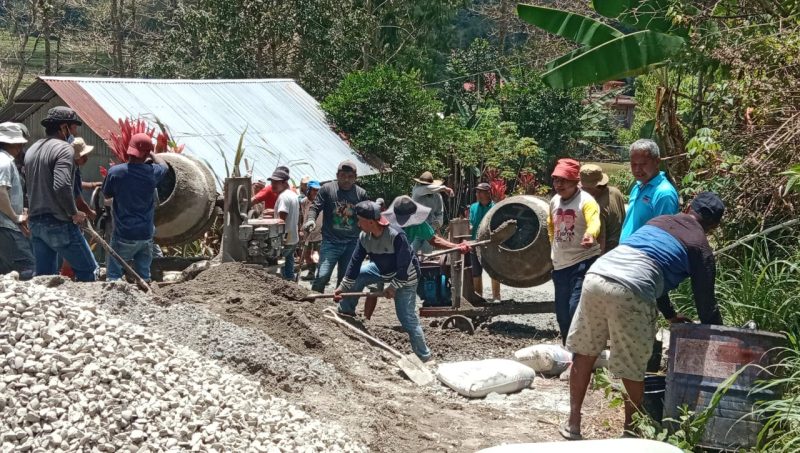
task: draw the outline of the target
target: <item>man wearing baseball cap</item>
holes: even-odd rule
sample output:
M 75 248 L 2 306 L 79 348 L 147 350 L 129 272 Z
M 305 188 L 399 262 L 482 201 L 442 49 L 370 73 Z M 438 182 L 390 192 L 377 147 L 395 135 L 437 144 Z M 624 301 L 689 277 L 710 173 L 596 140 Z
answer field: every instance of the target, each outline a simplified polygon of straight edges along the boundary
M 580 175 L 581 189 L 589 193 L 597 202 L 600 210 L 601 228 L 598 239 L 602 253 L 612 250 L 618 245 L 623 222 L 625 218 L 625 200 L 621 192 L 615 187 L 608 185 L 609 179 L 600 166 L 592 164 L 584 164 L 580 169 Z
M 36 263 L 35 270 L 36 275 L 53 275 L 58 273 L 58 254 L 70 263 L 78 281 L 92 281 L 96 279 L 97 264 L 87 242 L 82 234 L 80 226 L 86 219 L 86 214 L 77 209 L 73 190 L 75 169 L 74 150 L 69 144 L 81 123 L 76 113 L 71 108 L 58 106 L 49 110 L 45 119 L 41 123 L 45 129 L 46 138 L 39 140 L 26 151 L 25 163 L 32 247 Z
M 301 231 L 300 236 L 305 243 L 304 250 L 304 256 L 300 258 L 308 270 L 306 275 L 301 278 L 304 280 L 314 280 L 316 272 L 316 264 L 314 260 L 314 251 L 318 253 L 320 243 L 322 239 L 321 231 L 322 223 L 323 223 L 321 212 L 315 220 L 315 228 L 309 232 Z M 309 180 L 307 183 L 307 188 L 305 193 L 305 197 L 301 200 L 301 225 L 306 223 L 309 218 L 309 209 L 315 200 L 321 188 L 321 184 L 316 180 Z
M 337 170 L 337 179 L 323 185 L 308 211 L 308 215 L 302 229 L 307 232 L 314 230 L 316 226 L 316 219 L 319 213 L 323 213 L 322 240 L 319 254 L 320 258 L 316 277 L 312 285 L 312 291 L 323 293 L 332 275 L 334 267 L 338 267 L 337 276 L 337 284 L 341 282 L 345 274 L 345 270 L 358 242 L 360 233 L 355 212 L 355 207 L 358 203 L 368 200 L 366 191 L 356 184 L 357 174 L 357 166 L 353 161 L 345 160 L 340 163 Z
M 559 159 L 552 173 L 552 181 L 556 194 L 551 200 L 547 222 L 551 248 L 551 257 L 553 265 L 552 277 L 555 293 L 555 307 L 557 320 L 563 343 L 566 340 L 570 325 L 579 301 L 584 277 L 588 269 L 600 254 L 600 247 L 597 241 L 600 230 L 600 221 L 599 206 L 592 196 L 579 188 L 580 174 L 580 164 L 572 159 Z
M 157 154 L 153 153 L 154 146 L 151 137 L 145 133 L 132 135 L 127 151 L 128 162 L 112 166 L 109 170 L 102 188 L 105 198 L 113 198 L 112 209 L 114 225 L 111 246 L 125 261 L 133 261 L 135 271 L 146 281 L 150 281 L 150 267 L 153 255 L 154 213 L 157 202 L 155 189 L 167 173 L 169 169 L 165 161 Z M 121 265 L 114 257 L 109 257 L 107 265 L 107 280 L 119 280 L 123 274 Z M 147 162 L 150 157 L 153 162 Z
M 413 352 L 424 362 L 430 359 L 431 353 L 427 345 L 416 311 L 416 291 L 420 269 L 419 263 L 402 229 L 393 225 L 383 216 L 377 203 L 368 200 L 356 203 L 355 212 L 360 232 L 355 250 L 349 262 L 345 276 L 334 292 L 339 303 L 338 311 L 343 315 L 354 316 L 358 298 L 354 297 L 341 298 L 341 292 L 359 292 L 370 284 L 386 283 L 384 294 L 385 298 L 394 299 L 397 316 L 403 328 L 409 335 Z M 363 262 L 368 256 L 370 260 L 367 264 Z
M 30 242 L 27 215 L 24 211 L 24 197 L 22 180 L 15 164 L 15 159 L 22 151 L 23 147 L 27 142 L 20 124 L 5 122 L 0 125 L 0 274 L 16 271 L 22 280 L 28 280 L 33 276 L 34 266 L 34 260 Z
M 273 193 L 278 195 L 274 208 L 274 218 L 283 220 L 285 224 L 285 229 L 286 233 L 282 255 L 284 259 L 284 264 L 282 272 L 283 279 L 294 281 L 295 276 L 294 261 L 295 260 L 294 253 L 299 241 L 298 231 L 300 212 L 299 200 L 296 194 L 289 189 L 289 173 L 278 167 L 269 179 Z
M 581 409 L 596 357 L 610 339 L 613 346 L 609 363 L 611 371 L 623 381 L 627 395 L 625 402 L 625 430 L 631 430 L 633 414 L 640 409 L 643 396 L 646 365 L 651 355 L 658 310 L 672 323 L 692 322 L 675 311 L 667 294 L 689 276 L 696 306 L 701 323 L 721 325 L 722 319 L 715 298 L 715 281 L 716 271 L 714 257 L 706 235 L 720 224 L 725 208 L 718 196 L 710 192 L 702 192 L 696 196 L 686 214 L 658 216 L 640 228 L 613 250 L 598 258 L 585 277 L 583 292 L 567 341 L 567 348 L 575 354 L 570 377 L 570 401 L 571 413 L 568 421 L 559 431 L 568 439 L 580 439 Z

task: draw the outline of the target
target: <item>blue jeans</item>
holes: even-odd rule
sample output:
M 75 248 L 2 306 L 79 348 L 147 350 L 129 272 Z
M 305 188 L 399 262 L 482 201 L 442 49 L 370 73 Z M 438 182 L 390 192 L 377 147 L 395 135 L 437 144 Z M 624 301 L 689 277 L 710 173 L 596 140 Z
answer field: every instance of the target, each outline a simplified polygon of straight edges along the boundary
M 127 262 L 133 262 L 133 268 L 140 277 L 146 281 L 150 281 L 151 277 L 150 270 L 153 254 L 153 239 L 137 240 L 130 240 L 112 236 L 111 247 L 116 252 Z M 107 263 L 107 280 L 111 281 L 121 279 L 123 275 L 123 270 L 121 264 L 113 257 L 109 255 Z
M 95 281 L 98 267 L 87 241 L 82 234 L 79 226 L 71 222 L 64 222 L 48 217 L 39 217 L 30 220 L 31 243 L 35 260 L 35 275 L 56 275 L 59 271 L 57 256 L 58 254 L 69 262 L 74 272 L 77 281 L 88 282 Z
M 358 242 L 357 238 L 345 243 L 334 243 L 323 238 L 319 253 L 319 260 L 316 277 L 312 286 L 312 291 L 322 293 L 329 282 L 334 269 L 338 264 L 337 279 L 337 285 L 341 282 L 346 272 L 349 263 Z
M 552 278 L 554 286 L 555 304 L 556 315 L 563 344 L 565 344 L 571 323 L 579 303 L 583 283 L 586 273 L 592 264 L 596 261 L 597 257 L 593 257 L 563 269 L 552 271 Z
M 409 336 L 413 352 L 423 361 L 429 360 L 431 353 L 426 343 L 416 310 L 416 286 L 408 286 L 397 289 L 395 293 L 395 307 L 397 316 L 402 326 Z M 347 292 L 362 292 L 366 286 L 384 281 L 375 263 L 364 263 L 353 287 Z M 338 307 L 339 312 L 347 314 L 354 314 L 358 301 L 358 297 L 348 297 L 341 300 Z
M 35 264 L 30 240 L 19 231 L 3 227 L 0 227 L 0 275 L 14 271 L 18 271 L 20 280 L 28 280 L 33 277 Z
M 282 275 L 284 279 L 293 281 L 295 277 L 295 258 L 294 254 L 297 244 L 291 245 L 284 245 L 283 249 L 281 253 L 284 259 L 284 265 L 282 271 Z

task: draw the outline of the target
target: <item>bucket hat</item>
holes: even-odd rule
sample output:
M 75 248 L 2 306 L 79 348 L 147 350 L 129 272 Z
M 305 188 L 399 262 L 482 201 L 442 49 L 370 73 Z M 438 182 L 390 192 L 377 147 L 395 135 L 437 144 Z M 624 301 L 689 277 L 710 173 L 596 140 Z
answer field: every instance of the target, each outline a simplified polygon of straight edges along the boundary
M 20 123 L 4 122 L 0 124 L 0 142 L 10 144 L 24 144 L 29 141 L 25 138 L 25 133 Z
M 594 188 L 594 187 L 607 185 L 609 181 L 608 175 L 603 172 L 600 166 L 593 164 L 585 164 L 580 169 L 580 179 L 582 187 Z
M 422 205 L 414 201 L 411 197 L 405 195 L 396 198 L 388 209 L 384 212 L 384 216 L 391 222 L 396 224 L 402 227 L 418 225 L 423 223 L 428 218 L 431 208 Z
M 68 123 L 82 125 L 82 122 L 75 111 L 69 107 L 57 106 L 48 110 L 47 116 L 41 121 L 41 126 L 46 126 L 50 124 Z
M 288 181 L 290 177 L 288 172 L 284 170 L 279 167 L 274 171 L 272 175 L 268 179 L 271 181 Z
M 77 137 L 72 141 L 72 146 L 75 152 L 79 154 L 80 157 L 84 157 L 93 152 L 94 146 L 87 145 L 82 137 Z
M 414 181 L 420 184 L 427 185 L 442 185 L 444 181 L 434 179 L 432 174 L 430 171 L 426 171 L 421 174 L 419 178 L 413 178 Z

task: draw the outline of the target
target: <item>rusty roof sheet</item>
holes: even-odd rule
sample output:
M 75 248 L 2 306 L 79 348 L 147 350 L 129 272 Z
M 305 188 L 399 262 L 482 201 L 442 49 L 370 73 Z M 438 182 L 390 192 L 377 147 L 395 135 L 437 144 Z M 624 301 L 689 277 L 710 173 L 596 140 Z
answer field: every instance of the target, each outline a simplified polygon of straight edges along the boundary
M 41 80 L 61 97 L 95 133 L 107 140 L 110 130 L 117 130 L 116 121 L 123 118 L 141 118 L 156 126 L 156 118 L 168 127 L 177 143 L 186 145 L 186 152 L 205 160 L 221 180 L 225 175 L 225 161 L 230 167 L 241 134 L 246 131 L 244 141 L 245 157 L 254 165 L 254 177 L 267 178 L 277 165 L 288 165 L 293 181 L 298 183 L 302 175 L 308 174 L 321 181 L 334 180 L 338 163 L 347 158 L 356 162 L 359 175 L 376 174 L 378 170 L 363 159 L 341 138 L 331 130 L 317 101 L 291 79 L 203 80 L 162 80 L 66 77 L 42 77 Z M 19 95 L 17 102 L 42 102 L 49 92 L 37 83 Z

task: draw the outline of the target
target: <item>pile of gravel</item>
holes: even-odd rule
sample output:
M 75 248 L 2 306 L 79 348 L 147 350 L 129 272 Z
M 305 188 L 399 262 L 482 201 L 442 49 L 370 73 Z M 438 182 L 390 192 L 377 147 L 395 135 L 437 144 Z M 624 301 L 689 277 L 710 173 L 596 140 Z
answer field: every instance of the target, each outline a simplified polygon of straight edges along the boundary
M 47 287 L 48 279 L 38 278 L 31 282 L 19 282 L 7 275 L 0 282 L 0 451 L 63 450 L 135 451 L 188 449 L 210 451 L 366 451 L 335 428 L 324 425 L 282 399 L 265 394 L 258 384 L 156 334 L 141 326 L 133 325 L 109 316 L 93 304 L 69 297 L 60 290 Z

